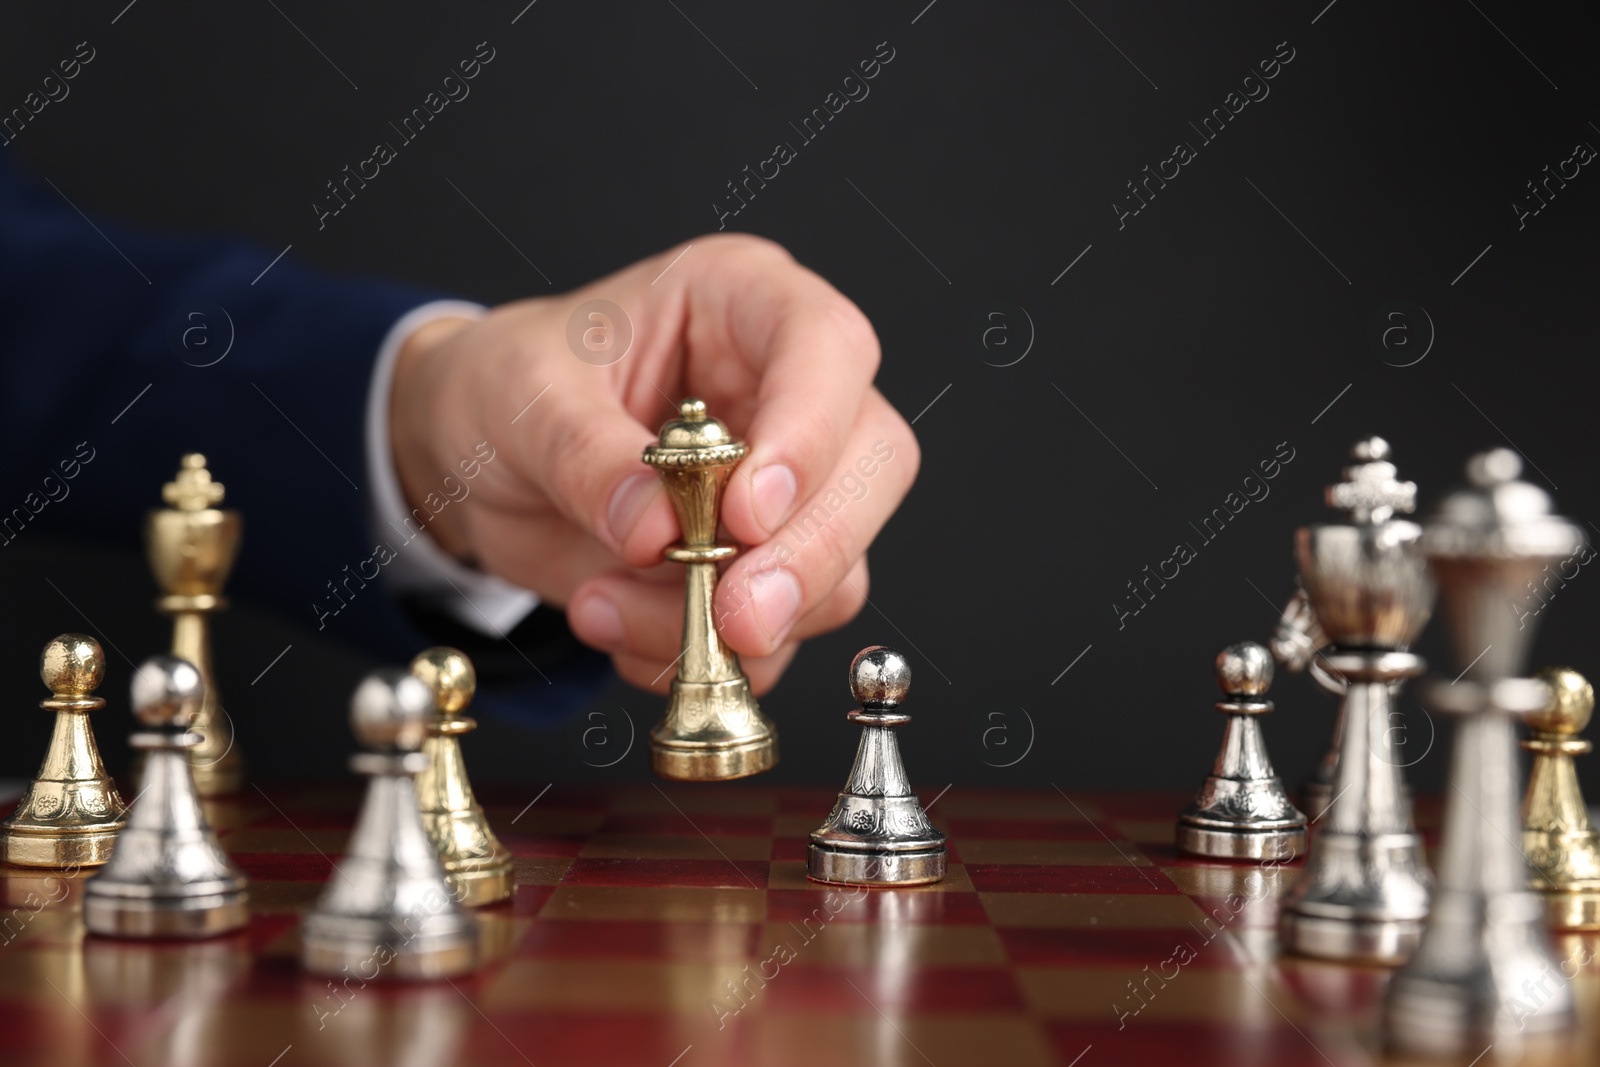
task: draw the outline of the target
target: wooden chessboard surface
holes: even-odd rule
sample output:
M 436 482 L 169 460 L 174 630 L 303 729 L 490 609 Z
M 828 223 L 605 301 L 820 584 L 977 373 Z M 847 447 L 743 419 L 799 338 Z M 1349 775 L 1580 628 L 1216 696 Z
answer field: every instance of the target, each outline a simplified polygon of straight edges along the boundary
M 253 921 L 245 933 L 201 943 L 122 942 L 84 935 L 80 879 L 10 868 L 0 870 L 0 1064 L 291 1067 L 327 1064 L 510 1064 L 660 1067 L 719 1065 L 1028 1065 L 1262 1064 L 1319 1067 L 1385 1062 L 1375 1027 L 1387 972 L 1276 957 L 1275 906 L 1297 868 L 1180 859 L 1170 844 L 1173 819 L 1188 794 L 948 790 L 929 813 L 950 838 L 951 870 L 942 885 L 904 890 L 841 889 L 806 882 L 805 837 L 828 811 L 834 791 L 734 785 L 553 788 L 482 796 L 496 829 L 518 860 L 514 900 L 478 913 L 487 963 L 473 976 L 430 985 L 330 985 L 297 969 L 297 923 L 337 864 L 360 798 L 356 786 L 266 786 L 211 806 L 225 845 L 252 878 Z M 1543 1062 L 1600 1063 L 1600 934 L 1559 937 L 1562 958 L 1592 961 L 1573 978 L 1581 1029 Z

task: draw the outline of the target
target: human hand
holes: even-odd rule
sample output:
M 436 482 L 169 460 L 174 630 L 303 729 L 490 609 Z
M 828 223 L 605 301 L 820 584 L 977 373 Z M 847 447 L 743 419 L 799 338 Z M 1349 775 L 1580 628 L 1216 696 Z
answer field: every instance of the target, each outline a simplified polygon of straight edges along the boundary
M 662 551 L 679 538 L 677 521 L 658 476 L 639 457 L 684 396 L 699 396 L 751 449 L 727 486 L 722 525 L 746 550 L 721 575 L 714 604 L 723 638 L 739 654 L 758 694 L 771 688 L 803 639 L 839 627 L 859 613 L 868 591 L 867 547 L 908 491 L 920 463 L 911 428 L 871 384 L 879 363 L 879 345 L 868 320 L 850 301 L 772 242 L 741 235 L 718 235 L 657 255 L 573 292 L 503 304 L 481 320 L 439 319 L 414 332 L 398 358 L 390 401 L 391 442 L 407 503 L 422 501 L 482 441 L 495 450 L 466 497 L 439 512 L 427 529 L 445 550 L 565 608 L 575 635 L 611 656 L 620 676 L 641 687 L 665 691 L 680 650 L 683 616 L 683 568 L 662 563 Z M 568 343 L 568 322 L 579 305 L 596 298 L 616 303 L 630 319 L 634 338 L 624 357 L 604 367 L 579 359 Z

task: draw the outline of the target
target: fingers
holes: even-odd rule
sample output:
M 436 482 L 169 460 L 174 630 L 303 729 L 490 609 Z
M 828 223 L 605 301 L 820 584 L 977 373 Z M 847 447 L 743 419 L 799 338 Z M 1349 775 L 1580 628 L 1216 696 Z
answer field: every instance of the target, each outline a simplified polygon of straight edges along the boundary
M 686 393 L 715 397 L 712 414 L 747 422 L 749 410 L 761 403 L 758 340 L 770 332 L 752 317 L 782 321 L 768 309 L 804 290 L 811 301 L 832 290 L 771 243 L 748 238 L 697 240 L 706 247 L 664 252 L 553 301 L 532 304 L 508 317 L 509 360 L 516 392 L 538 393 L 540 407 L 518 428 L 515 443 L 521 466 L 567 517 L 594 536 L 629 566 L 642 567 L 658 561 L 662 549 L 677 538 L 677 524 L 659 477 L 639 461 L 643 448 L 657 439 L 654 427 L 674 415 L 673 406 Z M 607 300 L 621 309 L 634 334 L 629 349 L 613 364 L 596 365 L 563 350 L 562 335 L 571 345 L 572 317 L 591 300 Z M 508 387 L 498 381 L 489 384 L 491 402 L 501 405 Z M 746 303 L 737 297 L 754 280 L 763 297 Z M 619 325 L 607 318 L 593 328 L 612 331 Z
M 514 312 L 507 324 L 511 386 L 491 381 L 486 400 L 494 407 L 519 407 L 512 444 L 529 479 L 546 492 L 562 514 L 593 535 L 630 567 L 649 566 L 677 535 L 677 524 L 660 480 L 640 463 L 640 453 L 656 436 L 640 419 L 671 417 L 671 404 L 685 394 L 706 398 L 713 414 L 741 429 L 751 450 L 725 495 L 721 518 L 736 541 L 763 543 L 795 513 L 797 504 L 823 489 L 855 424 L 879 361 L 878 345 L 868 321 L 852 303 L 773 243 L 747 236 L 698 238 L 690 247 L 646 260 L 564 297 Z M 635 334 L 629 353 L 616 364 L 599 367 L 552 349 L 552 342 L 586 300 L 602 297 L 615 301 L 630 317 Z M 528 414 L 522 394 L 538 395 L 539 408 Z
M 525 589 L 538 591 L 542 601 L 553 607 L 568 606 L 579 586 L 597 576 L 618 570 L 618 558 L 584 530 L 554 511 L 507 513 L 486 507 L 467 512 L 467 523 L 475 550 L 474 564 Z M 648 569 L 630 571 L 633 580 L 683 589 L 682 566 L 661 562 Z
M 860 421 L 824 486 L 798 509 L 796 517 L 767 542 L 751 548 L 731 564 L 719 583 L 716 605 L 724 638 L 734 650 L 749 656 L 768 655 L 789 638 L 796 624 L 848 579 L 854 566 L 908 491 L 918 469 L 920 454 L 910 428 L 881 396 L 869 390 Z
M 630 566 L 645 567 L 660 561 L 661 548 L 677 536 L 677 524 L 659 476 L 639 460 L 644 447 L 656 441 L 656 435 L 633 418 L 608 390 L 585 388 L 581 382 L 557 378 L 541 401 L 543 409 L 517 442 L 524 462 L 556 508 Z
M 672 568 L 678 571 L 677 581 L 665 584 L 654 574 L 644 576 L 621 573 L 606 574 L 583 583 L 574 594 L 568 609 L 568 624 L 579 639 L 601 651 L 662 665 L 675 662 L 681 651 L 684 605 L 681 568 Z M 796 624 L 788 638 L 796 642 L 838 628 L 856 616 L 864 603 L 869 580 L 866 559 L 858 559 L 846 582 L 839 583 L 825 600 Z
M 879 364 L 879 343 L 865 315 L 837 290 L 772 243 L 742 236 L 699 239 L 676 269 L 684 298 L 685 388 L 713 403 L 713 412 L 738 425 L 751 450 L 728 489 L 721 517 L 735 539 L 748 544 L 764 542 L 794 514 L 797 504 L 816 493 L 831 473 L 854 425 Z

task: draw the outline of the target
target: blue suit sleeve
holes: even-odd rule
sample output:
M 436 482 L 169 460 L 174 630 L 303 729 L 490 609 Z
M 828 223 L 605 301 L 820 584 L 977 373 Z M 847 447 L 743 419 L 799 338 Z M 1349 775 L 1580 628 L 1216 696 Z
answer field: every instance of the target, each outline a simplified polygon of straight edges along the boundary
M 231 506 L 246 516 L 243 547 L 230 591 L 278 608 L 312 628 L 394 658 L 408 657 L 428 641 L 429 623 L 393 599 L 377 580 L 350 580 L 375 554 L 366 514 L 363 415 L 372 364 L 385 333 L 404 312 L 439 295 L 390 283 L 332 276 L 302 266 L 289 255 L 232 239 L 182 238 L 144 233 L 81 214 L 58 190 L 25 179 L 0 159 L 0 357 L 7 365 L 6 389 L 0 392 L 0 430 L 8 459 L 0 476 L 0 552 L 20 538 L 86 535 L 127 544 L 138 544 L 144 519 L 185 452 L 203 451 Z M 335 587 L 347 605 L 333 618 L 319 616 Z M 599 679 L 591 660 L 578 674 Z

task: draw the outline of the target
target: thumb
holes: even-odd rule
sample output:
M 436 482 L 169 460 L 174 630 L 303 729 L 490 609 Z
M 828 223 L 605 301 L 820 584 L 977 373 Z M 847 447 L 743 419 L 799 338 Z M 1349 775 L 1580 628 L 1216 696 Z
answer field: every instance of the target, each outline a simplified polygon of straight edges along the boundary
M 631 416 L 608 390 L 587 389 L 583 382 L 552 381 L 537 418 L 517 436 L 517 447 L 533 476 L 557 509 L 615 553 L 629 567 L 649 567 L 661 562 L 663 549 L 678 537 L 678 524 L 658 475 L 640 460 L 644 447 L 656 441 L 656 435 Z

